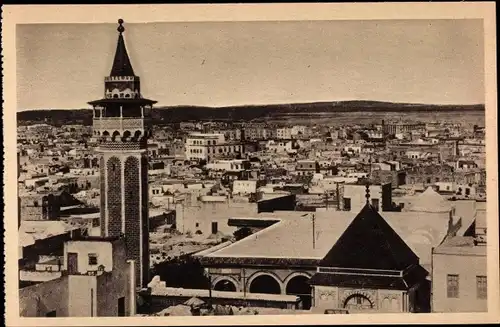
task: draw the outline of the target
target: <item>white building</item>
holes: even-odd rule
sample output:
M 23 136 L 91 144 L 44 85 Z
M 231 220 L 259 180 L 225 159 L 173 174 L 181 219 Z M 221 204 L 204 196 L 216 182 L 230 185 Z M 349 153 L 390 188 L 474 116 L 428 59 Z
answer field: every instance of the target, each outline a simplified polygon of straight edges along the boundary
M 292 137 L 292 128 L 286 127 L 282 128 L 277 128 L 276 133 L 278 139 L 291 139 Z
M 454 237 L 447 240 L 433 251 L 432 256 L 432 312 L 440 313 L 455 312 L 487 312 L 487 268 L 486 245 L 479 243 L 472 237 Z
M 248 160 L 235 159 L 233 160 L 218 160 L 212 163 L 210 163 L 206 165 L 207 169 L 219 170 L 226 171 L 236 172 L 245 170 L 245 166 L 250 164 Z
M 284 141 L 280 140 L 276 141 L 272 140 L 270 140 L 266 142 L 265 147 L 268 152 L 275 153 L 290 153 L 294 151 L 293 149 L 293 145 L 292 141 Z
M 209 156 L 209 150 L 207 150 L 213 146 L 223 144 L 225 143 L 225 139 L 223 134 L 194 133 L 191 133 L 186 139 L 185 144 L 186 158 L 189 160 L 197 159 L 200 160 L 207 160 Z
M 248 194 L 256 193 L 257 189 L 257 181 L 253 180 L 235 180 L 233 183 L 233 189 L 232 193 L 235 194 L 247 195 Z

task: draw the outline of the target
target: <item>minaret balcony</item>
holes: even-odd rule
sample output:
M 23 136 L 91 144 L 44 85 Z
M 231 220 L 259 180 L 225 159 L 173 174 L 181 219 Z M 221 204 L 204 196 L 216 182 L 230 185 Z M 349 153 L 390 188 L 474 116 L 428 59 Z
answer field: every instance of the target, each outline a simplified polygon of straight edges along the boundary
M 147 121 L 145 118 L 133 117 L 97 117 L 93 119 L 93 128 L 95 136 L 108 136 L 112 137 L 114 135 L 126 136 L 143 135 L 147 135 L 146 131 L 149 129 Z

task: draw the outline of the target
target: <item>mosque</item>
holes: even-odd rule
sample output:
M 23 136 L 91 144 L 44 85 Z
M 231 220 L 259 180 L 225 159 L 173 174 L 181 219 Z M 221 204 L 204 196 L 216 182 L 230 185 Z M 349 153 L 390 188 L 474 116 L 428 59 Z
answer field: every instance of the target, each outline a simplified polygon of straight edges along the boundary
M 323 311 L 330 310 L 393 312 L 430 312 L 430 275 L 432 268 L 432 250 L 449 237 L 465 233 L 473 223 L 475 212 L 470 209 L 472 202 L 467 205 L 449 202 L 431 188 L 419 195 L 413 196 L 403 212 L 378 212 L 370 203 L 370 194 L 367 186 L 365 206 L 358 212 L 332 211 L 309 213 L 295 211 L 263 214 L 258 217 L 233 217 L 229 220 L 234 226 L 258 229 L 254 234 L 226 246 L 220 246 L 200 252 L 196 255 L 211 276 L 213 290 L 256 293 L 287 294 L 296 295 L 301 298 L 303 308 Z

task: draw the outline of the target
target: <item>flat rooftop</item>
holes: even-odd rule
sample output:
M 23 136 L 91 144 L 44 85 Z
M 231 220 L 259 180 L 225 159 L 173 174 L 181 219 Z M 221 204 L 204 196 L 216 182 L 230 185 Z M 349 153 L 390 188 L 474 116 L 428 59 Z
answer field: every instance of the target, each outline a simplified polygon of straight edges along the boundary
M 476 244 L 476 243 L 473 237 L 460 236 L 456 236 L 446 240 L 440 245 L 434 249 L 434 254 L 456 255 L 471 256 L 486 256 L 487 248 L 484 244 Z

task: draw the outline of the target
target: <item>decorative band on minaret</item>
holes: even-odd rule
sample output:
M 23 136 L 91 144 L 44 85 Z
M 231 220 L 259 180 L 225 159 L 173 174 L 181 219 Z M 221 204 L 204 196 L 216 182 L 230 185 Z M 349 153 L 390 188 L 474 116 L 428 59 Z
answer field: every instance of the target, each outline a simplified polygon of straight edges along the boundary
M 119 19 L 117 46 L 111 70 L 110 75 L 104 78 L 104 97 L 88 103 L 93 107 L 94 112 L 93 125 L 93 134 L 99 145 L 97 151 L 100 156 L 100 189 L 101 235 L 112 237 L 124 236 L 127 250 L 127 259 L 134 261 L 136 266 L 136 286 L 145 287 L 149 281 L 148 171 L 147 140 L 151 135 L 150 114 L 153 105 L 156 101 L 143 98 L 140 91 L 140 79 L 135 74 L 125 46 L 123 20 Z
M 366 186 L 366 192 L 365 196 L 366 200 L 366 204 L 370 204 L 370 186 L 369 182 L 367 182 L 365 188 Z

